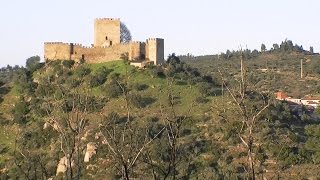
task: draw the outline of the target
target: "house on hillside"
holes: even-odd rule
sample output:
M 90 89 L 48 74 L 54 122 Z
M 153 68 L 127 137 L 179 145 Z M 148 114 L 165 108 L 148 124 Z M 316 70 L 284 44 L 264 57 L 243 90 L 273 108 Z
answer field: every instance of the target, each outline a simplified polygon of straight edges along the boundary
M 320 104 L 320 97 L 310 96 L 305 96 L 305 97 L 301 99 L 301 103 L 304 105 L 314 107 L 312 108 L 317 108 Z
M 292 106 L 302 105 L 307 106 L 305 107 L 312 109 L 316 109 L 319 105 L 320 107 L 320 97 L 310 96 L 306 96 L 300 99 L 298 98 L 294 98 L 287 96 L 284 92 L 280 91 L 276 93 L 275 93 L 277 101 L 278 100 L 290 102 L 289 104 Z
M 288 97 L 284 92 L 280 91 L 276 93 L 275 93 L 277 101 L 278 100 L 284 100 Z

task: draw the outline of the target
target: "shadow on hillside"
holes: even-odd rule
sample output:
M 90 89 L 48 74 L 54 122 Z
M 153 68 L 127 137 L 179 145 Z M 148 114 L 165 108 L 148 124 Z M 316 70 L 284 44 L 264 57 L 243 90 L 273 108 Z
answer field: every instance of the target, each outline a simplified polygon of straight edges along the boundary
M 6 119 L 3 117 L 3 113 L 1 111 L 0 113 L 0 126 L 4 125 L 8 125 L 12 122 L 10 120 Z
M 215 87 L 214 89 L 213 87 L 211 94 L 210 92 L 210 96 L 221 96 L 222 94 L 221 88 L 219 87 Z
M 156 101 L 156 99 L 151 97 L 144 97 L 143 96 L 142 101 L 143 106 L 141 107 L 145 107 L 148 106 L 152 104 Z
M 4 95 L 10 92 L 11 88 L 9 87 L 0 87 L 0 95 Z
M 3 154 L 8 152 L 9 150 L 9 148 L 3 144 L 0 144 L 0 154 Z
M 2 104 L 3 100 L 2 96 L 8 94 L 10 92 L 11 88 L 7 87 L 0 87 L 0 104 L 1 102 Z

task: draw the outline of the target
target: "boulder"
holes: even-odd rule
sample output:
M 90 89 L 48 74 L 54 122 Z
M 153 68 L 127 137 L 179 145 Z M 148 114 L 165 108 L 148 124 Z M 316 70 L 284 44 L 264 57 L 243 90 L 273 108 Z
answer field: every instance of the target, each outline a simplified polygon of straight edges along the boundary
M 59 173 L 64 173 L 68 170 L 67 169 L 69 162 L 68 158 L 64 156 L 64 157 L 61 158 L 57 167 L 56 175 L 57 175 L 58 177 Z M 71 163 L 71 166 L 75 165 L 74 164 L 73 160 Z
M 96 154 L 97 145 L 95 143 L 91 142 L 87 144 L 86 153 L 85 152 L 84 162 L 89 162 L 91 158 L 94 154 Z

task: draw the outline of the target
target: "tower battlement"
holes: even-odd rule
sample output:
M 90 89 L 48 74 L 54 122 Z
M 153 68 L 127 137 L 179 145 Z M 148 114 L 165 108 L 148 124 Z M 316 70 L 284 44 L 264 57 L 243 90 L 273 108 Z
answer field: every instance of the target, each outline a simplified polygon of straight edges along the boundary
M 161 40 L 165 40 L 161 38 L 149 38 L 145 41 L 149 42 L 147 41 L 154 41 Z
M 130 44 L 145 44 L 145 42 L 137 41 L 131 41 Z
M 96 18 L 95 21 L 120 21 L 120 18 Z
M 56 44 L 56 45 L 58 44 L 65 45 L 70 43 L 57 42 L 44 42 L 45 46 L 47 44 Z

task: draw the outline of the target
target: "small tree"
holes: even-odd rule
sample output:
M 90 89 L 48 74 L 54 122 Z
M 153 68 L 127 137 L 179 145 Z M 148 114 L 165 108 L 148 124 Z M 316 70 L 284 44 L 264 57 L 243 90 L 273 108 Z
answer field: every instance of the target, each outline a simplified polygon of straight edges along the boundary
M 280 49 L 279 45 L 275 43 L 274 45 L 273 43 L 273 48 L 276 52 L 277 51 Z
M 261 52 L 265 52 L 266 51 L 266 47 L 265 44 L 261 44 Z
M 28 106 L 24 99 L 22 98 L 24 97 L 20 97 L 20 100 L 15 104 L 15 108 L 13 110 L 13 117 L 15 122 L 19 124 L 25 124 L 27 120 L 26 116 L 29 111 Z
M 41 67 L 40 62 L 40 57 L 38 56 L 33 56 L 29 58 L 26 60 L 26 67 L 28 71 L 33 72 L 37 70 L 37 69 Z
M 310 48 L 309 52 L 312 54 L 314 54 L 314 50 L 313 46 L 310 46 Z

